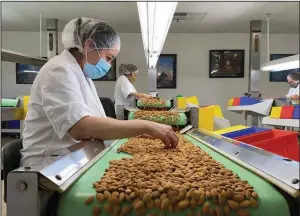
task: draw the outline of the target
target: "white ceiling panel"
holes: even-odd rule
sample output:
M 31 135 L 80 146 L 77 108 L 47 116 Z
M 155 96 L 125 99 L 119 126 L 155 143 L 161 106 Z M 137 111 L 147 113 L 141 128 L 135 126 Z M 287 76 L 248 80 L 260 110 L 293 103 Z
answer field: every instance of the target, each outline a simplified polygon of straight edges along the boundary
M 271 33 L 299 33 L 299 2 L 179 2 L 175 12 L 199 13 L 207 13 L 201 20 L 190 20 L 177 22 L 173 21 L 169 32 L 176 33 L 242 33 L 249 32 L 250 20 L 265 20 L 267 12 L 271 14 L 270 25 L 270 29 Z M 140 32 L 139 21 L 136 2 L 2 2 L 2 29 L 14 31 L 39 31 L 39 16 L 42 11 L 44 18 L 57 18 L 59 21 L 59 30 L 62 30 L 64 26 L 69 20 L 80 16 L 97 18 L 105 21 L 109 23 L 119 32 Z

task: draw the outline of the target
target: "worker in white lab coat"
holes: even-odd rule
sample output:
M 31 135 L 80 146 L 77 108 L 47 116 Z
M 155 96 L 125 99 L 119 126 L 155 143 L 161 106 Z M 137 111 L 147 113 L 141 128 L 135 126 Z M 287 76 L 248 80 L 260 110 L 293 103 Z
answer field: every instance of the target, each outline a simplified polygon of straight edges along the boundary
M 35 80 L 32 86 L 23 135 L 23 144 L 21 165 L 48 165 L 56 156 L 58 151 L 64 149 L 81 141 L 89 139 L 110 140 L 131 137 L 142 134 L 146 134 L 161 139 L 167 147 L 175 147 L 178 142 L 178 138 L 170 126 L 139 120 L 123 121 L 107 118 L 92 80 L 104 76 L 109 70 L 111 66 L 111 61 L 118 55 L 120 47 L 120 38 L 111 26 L 99 20 L 86 18 L 79 18 L 71 21 L 66 25 L 62 33 L 62 43 L 66 49 L 61 54 L 51 59 L 42 67 Z
M 121 64 L 119 68 L 119 75 L 120 75 L 116 83 L 114 93 L 115 105 L 116 113 L 118 112 L 117 107 L 117 106 L 122 105 L 126 107 L 130 106 L 134 101 L 135 98 L 139 99 L 140 98 L 147 98 L 151 97 L 150 95 L 141 93 L 138 93 L 132 83 L 136 82 L 136 77 L 138 73 L 138 70 L 136 66 L 132 64 Z
M 287 93 L 286 97 L 291 99 L 292 104 L 299 104 L 299 93 L 300 73 L 298 72 L 291 72 L 287 77 L 287 81 L 290 87 L 288 94 Z

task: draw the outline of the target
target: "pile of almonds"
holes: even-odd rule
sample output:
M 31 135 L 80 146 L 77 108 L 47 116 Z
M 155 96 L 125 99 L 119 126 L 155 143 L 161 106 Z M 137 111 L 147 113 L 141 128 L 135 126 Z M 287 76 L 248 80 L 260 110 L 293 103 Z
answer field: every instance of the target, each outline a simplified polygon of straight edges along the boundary
M 134 119 L 138 119 L 152 121 L 165 124 L 171 125 L 175 124 L 179 121 L 180 117 L 178 113 L 179 112 L 163 111 L 151 111 L 139 110 L 134 113 Z
M 132 158 L 124 158 L 120 160 L 111 161 L 109 167 L 101 179 L 93 184 L 93 186 L 97 192 L 96 196 L 97 202 L 103 207 L 95 206 L 93 210 L 93 216 L 100 215 L 102 211 L 114 216 L 122 216 L 129 215 L 133 212 L 137 215 L 172 215 L 172 212 L 182 212 L 182 215 L 189 215 L 202 216 L 206 215 L 215 216 L 228 215 L 232 212 L 236 212 L 237 216 L 249 216 L 248 208 L 258 208 L 258 194 L 254 191 L 252 186 L 245 180 L 241 180 L 238 175 L 227 169 L 221 164 L 216 161 L 208 154 L 196 146 L 179 134 L 179 143 L 177 149 L 164 149 L 164 145 L 161 141 L 154 139 L 136 137 L 132 138 L 118 149 L 119 152 L 125 152 L 131 154 Z M 94 196 L 86 198 L 85 204 L 88 205 L 93 202 Z
M 142 98 L 140 99 L 141 105 L 141 106 L 146 107 L 164 107 L 166 103 L 166 101 L 162 99 L 151 97 L 153 98 Z

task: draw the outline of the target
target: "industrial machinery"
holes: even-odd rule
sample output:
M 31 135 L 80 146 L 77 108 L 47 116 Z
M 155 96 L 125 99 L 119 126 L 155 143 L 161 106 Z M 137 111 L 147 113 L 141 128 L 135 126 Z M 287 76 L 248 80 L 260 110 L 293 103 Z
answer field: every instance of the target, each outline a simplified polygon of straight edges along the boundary
M 29 97 L 27 96 L 21 97 L 21 96 L 14 99 L 1 99 L 1 114 L 2 114 L 1 118 L 1 122 L 16 120 L 20 120 L 20 128 L 18 129 L 1 129 L 2 134 L 3 133 L 16 133 L 20 134 L 20 137 L 22 137 L 23 125 L 23 121 L 25 117 L 26 113 L 26 109 Z
M 123 153 L 118 153 L 117 148 L 128 140 L 126 139 L 112 141 L 110 145 L 106 146 L 100 141 L 87 141 L 79 143 L 67 149 L 64 149 L 55 155 L 58 155 L 55 161 L 46 167 L 29 167 L 31 166 L 22 167 L 9 173 L 7 180 L 7 204 L 8 216 L 22 215 L 27 216 L 36 216 L 40 215 L 41 206 L 38 204 L 43 192 L 51 191 L 60 193 L 59 204 L 57 208 L 57 214 L 65 216 L 74 215 L 91 215 L 94 204 L 88 206 L 84 205 L 85 198 L 90 195 L 95 196 L 96 192 L 92 186 L 93 182 L 99 180 L 109 166 L 109 161 L 129 156 Z M 219 135 L 198 128 L 198 124 L 200 117 L 198 107 L 192 107 L 181 111 L 174 109 L 179 113 L 180 119 L 175 124 L 182 126 L 191 125 L 184 136 L 194 144 L 211 155 L 214 159 L 223 164 L 229 169 L 238 174 L 241 179 L 246 179 L 260 194 L 260 205 L 258 209 L 251 210 L 251 215 L 263 216 L 268 214 L 274 216 L 281 216 L 296 215 L 295 211 L 298 203 L 300 189 L 299 178 L 299 162 L 288 159 L 271 153 L 259 148 Z M 129 111 L 128 119 L 132 118 L 135 113 Z
M 54 162 L 45 167 L 22 167 L 8 174 L 7 201 L 8 216 L 22 215 L 25 216 L 38 216 L 40 213 L 40 207 L 39 202 L 42 192 L 51 191 L 55 191 L 61 194 L 57 211 L 58 215 L 68 216 L 71 215 L 91 215 L 94 204 L 88 206 L 84 205 L 85 198 L 90 195 L 94 196 L 96 192 L 92 185 L 96 181 L 100 179 L 111 160 L 118 159 L 129 156 L 122 153 L 117 153 L 117 148 L 127 140 L 125 139 L 115 141 L 106 148 L 101 141 L 92 141 L 82 142 L 62 151 Z M 206 131 L 193 127 L 184 136 L 209 154 L 216 160 L 225 165 L 226 167 L 239 175 L 241 179 L 246 179 L 258 192 L 260 196 L 260 205 L 258 209 L 252 210 L 251 215 L 262 216 L 266 215 L 281 216 L 296 215 L 294 212 L 290 214 L 289 209 L 295 211 L 294 207 L 299 196 L 299 163 L 295 161 L 289 160 L 243 143 L 240 143 L 224 137 L 214 135 Z
M 142 99 L 138 99 L 132 100 L 132 102 L 128 107 L 126 106 L 121 105 L 117 106 L 116 118 L 120 120 L 128 120 L 129 114 L 131 112 L 139 110 L 170 110 L 174 107 L 175 103 L 174 103 L 176 99 L 162 100 L 164 99 L 154 98 L 154 97 L 146 102 L 146 101 Z

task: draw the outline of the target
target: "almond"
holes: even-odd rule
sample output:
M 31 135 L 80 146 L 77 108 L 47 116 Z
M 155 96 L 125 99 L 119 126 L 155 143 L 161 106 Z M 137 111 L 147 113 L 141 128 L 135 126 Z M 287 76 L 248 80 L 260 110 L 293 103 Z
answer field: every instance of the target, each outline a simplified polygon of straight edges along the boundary
M 101 208 L 99 206 L 95 206 L 93 207 L 92 216 L 99 216 L 101 212 Z
M 228 200 L 227 203 L 230 209 L 235 210 L 237 210 L 239 208 L 239 204 L 236 202 L 232 200 Z
M 239 203 L 243 201 L 244 201 L 244 197 L 241 195 L 236 195 L 231 199 Z
M 123 192 L 122 191 L 119 195 L 119 201 L 120 203 L 124 202 L 125 198 L 125 193 Z
M 170 204 L 170 200 L 167 198 L 166 198 L 162 200 L 161 206 L 161 210 L 167 210 Z
M 252 197 L 256 199 L 257 201 L 258 197 L 258 194 L 256 192 L 252 192 Z
M 154 202 L 155 208 L 157 209 L 161 209 L 161 200 L 159 199 L 155 199 Z
M 96 196 L 97 201 L 101 203 L 102 201 L 103 203 L 104 197 L 102 193 L 101 193 L 97 193 Z
M 248 200 L 244 200 L 244 201 L 240 203 L 240 207 L 246 208 L 251 206 L 251 202 Z
M 250 215 L 246 210 L 240 209 L 238 210 L 237 210 L 236 214 L 237 212 L 237 216 L 249 216 Z
M 188 207 L 189 203 L 189 201 L 187 200 L 183 200 L 181 201 L 177 204 L 177 205 L 180 210 L 184 210 Z
M 210 209 L 210 203 L 209 202 L 205 202 L 202 208 L 202 210 L 204 214 L 208 214 Z
M 258 205 L 257 201 L 253 198 L 252 197 L 250 198 L 251 206 L 256 208 Z
M 91 204 L 94 200 L 94 196 L 90 196 L 85 200 L 84 204 L 85 202 L 85 205 L 87 205 Z

